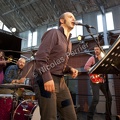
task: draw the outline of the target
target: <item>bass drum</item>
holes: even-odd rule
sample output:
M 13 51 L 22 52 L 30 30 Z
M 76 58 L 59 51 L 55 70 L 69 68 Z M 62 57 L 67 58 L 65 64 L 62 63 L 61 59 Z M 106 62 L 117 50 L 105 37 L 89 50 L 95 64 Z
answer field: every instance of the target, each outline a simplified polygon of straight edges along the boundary
M 15 111 L 14 110 L 13 120 L 40 120 L 40 115 L 39 108 L 38 104 L 36 100 L 35 101 L 29 100 L 25 100 L 21 102 L 17 107 Z

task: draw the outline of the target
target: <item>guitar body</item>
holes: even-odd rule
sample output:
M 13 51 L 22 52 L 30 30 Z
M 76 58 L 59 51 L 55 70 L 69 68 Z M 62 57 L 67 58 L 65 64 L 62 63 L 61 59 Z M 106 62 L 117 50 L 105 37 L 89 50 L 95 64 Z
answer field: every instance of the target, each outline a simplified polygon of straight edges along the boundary
M 98 84 L 99 83 L 103 83 L 104 81 L 104 80 L 101 76 L 100 74 L 89 74 L 90 78 L 90 80 L 94 83 Z

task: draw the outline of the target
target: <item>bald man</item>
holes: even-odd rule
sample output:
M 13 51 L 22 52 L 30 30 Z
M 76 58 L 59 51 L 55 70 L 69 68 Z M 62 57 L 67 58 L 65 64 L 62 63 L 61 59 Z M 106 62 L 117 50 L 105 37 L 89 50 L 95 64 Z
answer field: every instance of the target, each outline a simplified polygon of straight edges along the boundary
M 36 70 L 38 74 L 38 77 L 36 74 L 36 80 L 35 78 L 36 83 L 34 88 L 39 100 L 38 100 L 40 108 L 41 120 L 56 120 L 57 115 L 57 111 L 59 111 L 61 119 L 68 120 L 77 120 L 77 118 L 74 107 L 70 92 L 65 82 L 64 78 L 64 74 L 66 73 L 70 74 L 72 78 L 76 78 L 78 74 L 78 70 L 74 68 L 67 65 L 69 57 L 67 53 L 69 52 L 70 54 L 72 45 L 70 41 L 71 31 L 74 27 L 74 24 L 75 18 L 73 14 L 69 12 L 65 12 L 60 16 L 59 21 L 59 28 L 57 29 L 53 29 L 48 31 L 43 35 L 41 44 L 37 52 L 35 57 L 36 63 Z M 37 90 L 37 86 L 39 87 Z
M 4 88 L 0 89 L 0 94 L 10 94 L 14 92 L 13 90 L 15 89 L 10 89 L 7 87 L 7 83 L 8 85 L 16 83 L 17 84 L 23 84 L 26 78 L 22 78 L 22 72 L 24 67 L 26 63 L 26 60 L 23 58 L 19 58 L 16 64 L 14 65 L 12 65 L 8 66 L 8 67 L 5 71 L 4 82 L 6 86 L 6 88 Z M 24 90 L 25 89 L 19 89 L 18 91 L 17 89 L 17 93 L 20 97 L 21 96 Z

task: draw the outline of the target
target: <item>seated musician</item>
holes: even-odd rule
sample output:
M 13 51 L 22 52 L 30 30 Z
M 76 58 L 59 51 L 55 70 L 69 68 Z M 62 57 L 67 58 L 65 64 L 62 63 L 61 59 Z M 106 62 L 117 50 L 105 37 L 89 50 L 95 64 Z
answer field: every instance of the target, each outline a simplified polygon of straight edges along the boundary
M 91 105 L 90 105 L 87 117 L 87 120 L 93 120 L 94 112 L 95 114 L 96 107 L 99 101 L 99 90 L 101 90 L 104 95 L 106 99 L 106 112 L 105 116 L 106 120 L 111 120 L 111 111 L 112 97 L 110 91 L 107 86 L 107 81 L 106 83 L 104 76 L 105 78 L 105 75 L 101 75 L 100 73 L 100 76 L 96 74 L 91 74 L 89 75 L 90 77 L 90 82 L 92 90 L 93 96 Z M 101 59 L 102 59 L 101 53 L 101 49 L 97 46 L 94 47 L 95 56 L 91 56 L 86 63 L 84 67 L 85 70 L 88 71 L 89 71 L 91 67 L 95 64 Z M 96 77 L 97 76 L 99 77 Z
M 25 65 L 26 61 L 24 58 L 19 58 L 19 59 L 16 64 L 17 65 L 11 65 L 6 69 L 5 74 L 4 83 L 24 83 L 25 78 L 21 78 L 22 75 L 22 71 Z
M 22 74 L 22 71 L 25 65 L 26 61 L 24 58 L 19 58 L 16 64 L 14 65 L 7 66 L 9 67 L 5 70 L 4 83 L 12 84 L 16 83 L 14 84 L 23 84 L 26 78 L 21 78 Z M 1 88 L 0 93 L 4 94 L 9 93 L 13 93 L 13 90 L 9 89 L 5 90 L 4 89 L 2 90 Z M 24 89 L 20 89 L 17 91 L 19 95 L 21 95 Z

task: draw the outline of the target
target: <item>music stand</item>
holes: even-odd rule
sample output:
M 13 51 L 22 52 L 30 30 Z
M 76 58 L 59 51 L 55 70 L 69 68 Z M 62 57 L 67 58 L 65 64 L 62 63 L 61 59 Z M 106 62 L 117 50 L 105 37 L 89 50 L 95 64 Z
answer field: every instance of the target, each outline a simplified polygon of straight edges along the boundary
M 120 34 L 117 39 L 109 49 L 104 57 L 93 66 L 89 72 L 89 74 L 93 73 L 98 74 L 119 74 L 120 72 Z
M 94 65 L 88 73 L 90 74 L 94 73 L 92 74 L 96 73 L 94 74 L 105 74 L 106 76 L 106 81 L 107 85 L 106 83 L 107 91 L 107 95 L 108 93 L 109 87 L 108 82 L 108 78 L 107 74 L 120 74 L 120 34 L 117 39 L 109 49 L 104 57 Z M 111 115 L 110 113 L 109 117 Z M 108 104 L 107 106 L 109 106 Z M 110 109 L 109 107 L 108 109 Z

